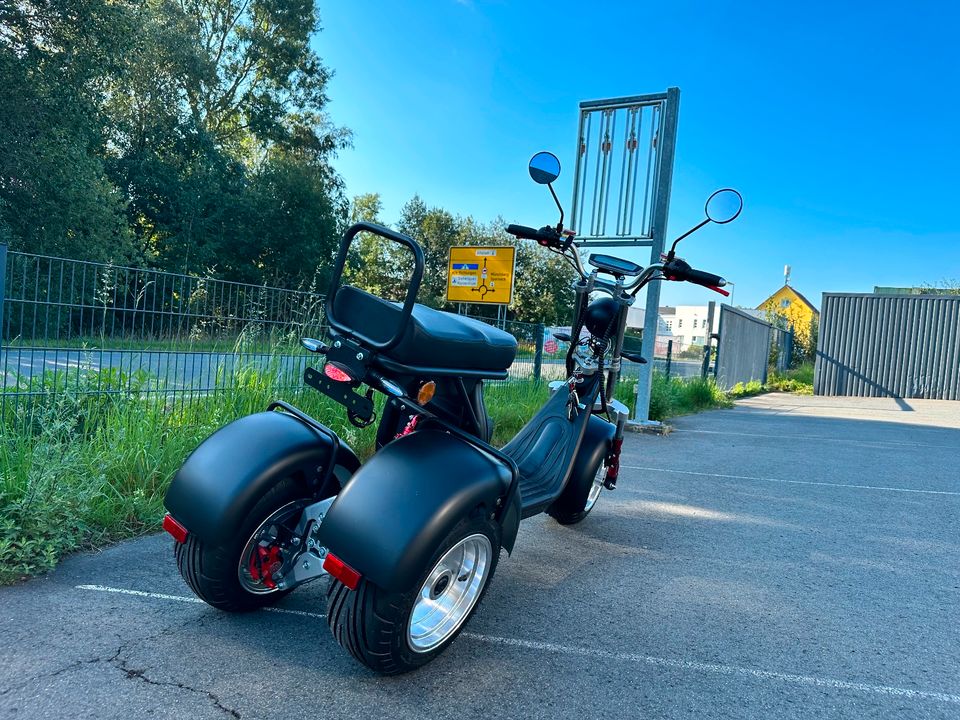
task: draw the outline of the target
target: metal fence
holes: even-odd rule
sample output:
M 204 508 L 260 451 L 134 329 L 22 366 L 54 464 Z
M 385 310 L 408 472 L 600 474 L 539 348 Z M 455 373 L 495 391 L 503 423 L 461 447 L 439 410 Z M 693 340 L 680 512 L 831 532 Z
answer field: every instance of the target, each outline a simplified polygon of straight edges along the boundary
M 15 252 L 0 252 L 0 424 L 30 423 L 36 411 L 60 396 L 158 396 L 183 403 L 236 385 L 251 367 L 281 386 L 298 384 L 305 358 L 296 343 L 300 336 L 321 333 L 323 296 L 315 292 L 251 285 L 188 275 Z
M 771 339 L 772 325 L 743 311 L 723 304 L 720 311 L 719 336 L 715 373 L 717 384 L 721 389 L 728 390 L 740 383 L 747 383 L 753 381 L 766 382 L 771 349 Z
M 820 395 L 870 396 L 960 400 L 960 296 L 926 295 L 904 296 L 824 293 L 814 379 L 814 393 Z
M 301 336 L 323 337 L 323 295 L 315 292 L 251 285 L 188 275 L 8 251 L 0 244 L 0 427 L 34 423 L 36 412 L 67 396 L 103 399 L 129 397 L 162 398 L 166 403 L 183 405 L 251 382 L 251 373 L 277 390 L 299 390 L 305 365 L 311 358 L 298 346 Z M 553 341 L 543 324 L 477 318 L 495 324 L 518 339 L 518 351 L 504 383 L 533 379 L 551 380 L 564 377 L 566 344 Z M 654 367 L 678 375 L 696 374 L 681 361 L 655 357 Z M 621 373 L 625 381 L 637 382 L 643 366 L 624 361 Z

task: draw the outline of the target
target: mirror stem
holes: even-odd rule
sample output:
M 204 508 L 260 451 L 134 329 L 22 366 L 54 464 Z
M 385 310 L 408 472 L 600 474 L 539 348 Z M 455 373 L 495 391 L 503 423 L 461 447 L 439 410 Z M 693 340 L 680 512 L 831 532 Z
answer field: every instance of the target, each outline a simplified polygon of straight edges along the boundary
M 557 233 L 561 233 L 563 231 L 563 227 L 564 213 L 563 208 L 552 186 L 552 183 L 548 183 L 547 185 L 560 212 L 560 220 L 557 226 Z
M 682 240 L 701 228 L 705 225 L 712 221 L 706 217 L 703 221 L 677 238 L 676 238 L 671 247 L 669 254 L 670 259 L 672 260 L 674 255 L 677 244 Z

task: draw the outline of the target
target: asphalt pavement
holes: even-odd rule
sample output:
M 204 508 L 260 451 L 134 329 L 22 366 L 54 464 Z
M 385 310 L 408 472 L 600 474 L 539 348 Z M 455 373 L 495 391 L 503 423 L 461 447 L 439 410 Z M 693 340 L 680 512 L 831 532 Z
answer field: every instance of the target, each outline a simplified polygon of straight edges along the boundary
M 326 626 L 323 580 L 295 591 L 273 611 L 229 616 L 196 602 L 178 576 L 167 537 L 153 536 L 69 559 L 50 575 L 0 592 L 0 718 L 648 718 L 960 718 L 960 403 L 767 395 L 742 402 L 734 409 L 681 418 L 667 437 L 629 435 L 618 490 L 603 494 L 589 519 L 567 529 L 542 516 L 524 522 L 513 558 L 504 555 L 489 593 L 465 632 L 439 660 L 410 675 L 381 679 L 354 663 L 333 641 Z

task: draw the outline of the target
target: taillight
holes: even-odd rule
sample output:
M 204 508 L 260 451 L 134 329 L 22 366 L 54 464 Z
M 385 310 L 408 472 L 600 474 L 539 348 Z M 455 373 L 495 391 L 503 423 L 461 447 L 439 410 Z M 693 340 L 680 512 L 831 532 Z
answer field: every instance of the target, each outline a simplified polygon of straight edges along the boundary
M 163 519 L 162 524 L 163 529 L 169 533 L 175 540 L 177 542 L 181 544 L 185 543 L 188 533 L 187 529 L 169 514 L 166 514 Z
M 323 565 L 323 569 L 342 583 L 351 590 L 355 590 L 358 585 L 361 578 L 361 574 L 332 553 L 327 553 Z
M 343 369 L 334 363 L 330 362 L 325 365 L 323 370 L 325 375 L 332 380 L 336 382 L 352 382 L 353 378 Z

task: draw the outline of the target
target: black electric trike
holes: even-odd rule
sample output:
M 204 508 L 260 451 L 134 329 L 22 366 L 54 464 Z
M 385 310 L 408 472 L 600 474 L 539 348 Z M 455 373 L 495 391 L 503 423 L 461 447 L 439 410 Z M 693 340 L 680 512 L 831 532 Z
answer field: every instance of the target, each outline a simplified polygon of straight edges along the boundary
M 567 259 L 575 269 L 573 316 L 563 380 L 554 381 L 544 405 L 504 447 L 491 446 L 492 423 L 484 404 L 484 381 L 505 380 L 517 350 L 514 336 L 485 323 L 415 303 L 425 268 L 423 252 L 413 239 L 382 226 L 361 222 L 347 230 L 337 256 L 326 307 L 329 333 L 325 340 L 303 339 L 304 347 L 325 360 L 304 372 L 305 383 L 342 404 L 352 422 L 360 427 L 375 421 L 373 391 L 386 395 L 377 428 L 375 453 L 364 463 L 334 431 L 287 403 L 275 402 L 265 411 L 233 421 L 210 436 L 186 460 L 166 492 L 164 527 L 175 539 L 175 557 L 182 576 L 200 599 L 224 611 L 246 611 L 268 606 L 301 585 L 322 576 L 329 578 L 327 620 L 336 641 L 367 667 L 384 675 L 409 671 L 435 658 L 455 639 L 489 587 L 503 549 L 512 554 L 521 520 L 545 512 L 563 525 L 581 522 L 593 509 L 602 491 L 616 488 L 627 408 L 613 398 L 623 360 L 644 361 L 623 348 L 627 314 L 640 288 L 655 280 L 689 281 L 722 291 L 722 277 L 695 270 L 675 256 L 676 242 L 661 262 L 645 267 L 610 255 L 592 254 L 585 269 L 573 233 L 564 230 L 562 222 L 538 229 L 511 224 L 506 231 L 519 239 L 532 240 Z M 351 243 L 360 231 L 374 233 L 405 248 L 412 258 L 412 276 L 403 302 L 392 303 L 342 281 Z M 738 215 L 743 202 L 734 190 L 720 190 L 709 198 L 706 221 L 727 222 Z M 559 161 L 550 153 L 537 153 L 530 162 L 531 178 L 549 186 L 559 175 Z

